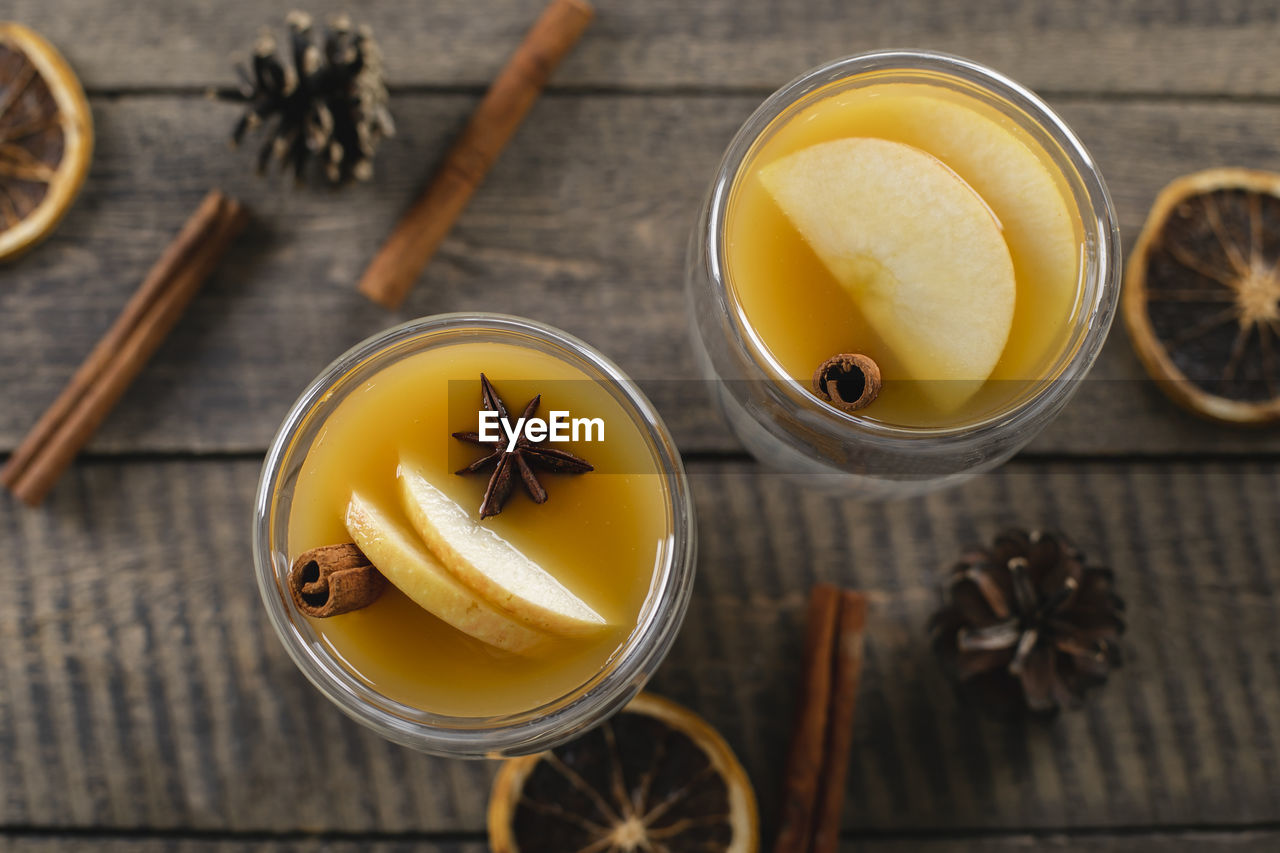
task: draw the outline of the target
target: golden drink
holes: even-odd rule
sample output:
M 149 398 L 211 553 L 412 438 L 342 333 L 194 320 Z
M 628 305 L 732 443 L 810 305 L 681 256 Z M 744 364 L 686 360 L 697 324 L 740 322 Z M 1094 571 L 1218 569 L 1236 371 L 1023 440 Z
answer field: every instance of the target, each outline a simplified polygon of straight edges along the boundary
M 860 414 L 882 423 L 911 427 L 961 426 L 1009 407 L 1031 384 L 1045 377 L 1066 347 L 1081 307 L 1084 230 L 1066 179 L 1046 149 L 1027 132 L 984 101 L 956 89 L 926 82 L 873 82 L 818 98 L 799 111 L 778 116 L 748 153 L 733 182 L 725 219 L 724 256 L 727 284 L 746 325 L 780 371 L 807 386 L 817 366 L 837 352 L 862 352 L 879 361 L 886 384 L 879 398 Z M 852 138 L 897 142 L 937 159 L 978 195 L 996 221 L 1012 263 L 1015 298 L 1003 348 L 988 375 L 976 377 L 977 390 L 949 396 L 937 393 L 944 367 L 885 342 L 893 311 L 901 317 L 931 310 L 928 304 L 893 305 L 872 323 L 859 294 L 862 258 L 844 258 L 850 271 L 839 277 L 837 262 L 821 256 L 761 180 L 762 169 L 821 143 Z M 921 230 L 908 251 L 931 252 L 934 235 Z M 910 231 L 915 222 L 893 223 L 899 232 Z M 877 262 L 869 275 L 882 275 Z
M 288 517 L 289 559 L 315 546 L 352 540 L 344 520 L 353 492 L 407 526 L 397 486 L 397 471 L 403 458 L 412 458 L 431 483 L 475 518 L 491 472 L 460 476 L 454 473 L 490 451 L 452 438 L 451 433 L 475 431 L 481 403 L 480 374 L 486 373 L 515 419 L 534 395 L 541 394 L 540 417 L 559 409 L 604 422 L 603 441 L 554 444 L 587 459 L 595 470 L 579 475 L 538 473 L 550 499 L 535 505 L 518 482 L 501 513 L 481 523 L 545 570 L 604 618 L 608 626 L 586 637 L 558 638 L 537 654 L 523 655 L 497 649 L 445 623 L 393 586 L 369 607 L 329 618 L 309 620 L 326 648 L 365 684 L 386 697 L 429 712 L 451 716 L 486 717 L 527 711 L 571 693 L 601 671 L 633 632 L 665 557 L 672 529 L 667 482 L 645 434 L 605 385 L 570 362 L 527 345 L 465 339 L 412 354 L 381 369 L 352 391 L 325 419 L 299 471 Z

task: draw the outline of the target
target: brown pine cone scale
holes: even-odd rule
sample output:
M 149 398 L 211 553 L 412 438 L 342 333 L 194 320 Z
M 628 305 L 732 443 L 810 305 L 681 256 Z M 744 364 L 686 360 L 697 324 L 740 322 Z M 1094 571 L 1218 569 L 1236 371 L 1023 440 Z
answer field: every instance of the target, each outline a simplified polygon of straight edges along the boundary
M 950 570 L 943 590 L 944 604 L 929 622 L 933 646 L 947 672 L 987 710 L 1003 715 L 1023 709 L 1037 715 L 1053 714 L 1062 707 L 1079 707 L 1090 687 L 1102 684 L 1122 660 L 1118 640 L 1124 630 L 1123 601 L 1114 593 L 1114 576 L 1110 569 L 1085 565 L 1083 555 L 1060 534 L 1009 530 L 996 537 L 991 547 L 969 550 Z

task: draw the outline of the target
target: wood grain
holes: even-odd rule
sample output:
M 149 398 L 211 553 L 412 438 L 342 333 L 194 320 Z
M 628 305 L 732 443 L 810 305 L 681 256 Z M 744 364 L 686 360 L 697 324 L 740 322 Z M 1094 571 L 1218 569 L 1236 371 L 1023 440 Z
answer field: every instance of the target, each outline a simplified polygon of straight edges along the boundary
M 1210 851 L 1229 851 L 1233 853 L 1264 853 L 1275 850 L 1280 838 L 1276 833 L 1262 831 L 1233 833 L 1187 832 L 1110 834 L 1102 833 L 1075 836 L 1062 834 L 997 836 L 953 839 L 910 838 L 899 840 L 877 839 L 858 839 L 856 835 L 844 841 L 841 848 L 846 853 L 869 851 L 876 853 L 1027 853 L 1163 853 L 1172 850 L 1203 853 Z
M 1246 827 L 1280 822 L 1280 601 L 1279 469 L 1242 461 L 1174 464 L 1016 463 L 950 493 L 896 504 L 863 505 L 799 491 L 747 464 L 695 464 L 690 472 L 700 515 L 700 576 L 685 628 L 652 687 L 697 709 L 726 734 L 756 783 L 767 827 L 773 825 L 787 737 L 779 728 L 794 712 L 806 590 L 821 579 L 869 591 L 870 613 L 845 816 L 845 829 L 878 835 L 1190 826 Z M 263 616 L 252 579 L 246 534 L 257 467 L 253 462 L 179 460 L 81 465 L 39 511 L 0 501 L 0 648 L 0 826 L 152 828 L 263 832 L 482 832 L 490 766 L 425 758 L 369 735 L 323 702 L 289 662 Z M 1071 532 L 1085 551 L 1115 567 L 1130 607 L 1125 669 L 1087 707 L 1048 726 L 1009 726 L 986 720 L 956 699 L 933 662 L 923 631 L 941 567 L 963 547 L 1010 523 L 1051 525 Z
M 5 836 L 0 833 L 0 853 L 27 853 L 85 853 L 89 851 L 104 853 L 486 853 L 488 846 L 483 840 L 460 841 L 419 838 L 400 840 L 383 840 L 363 838 L 350 840 L 312 839 L 165 838 L 142 835 L 130 838 L 94 836 L 22 835 Z
M 84 195 L 47 246 L 0 271 L 0 379 L 7 401 L 0 409 L 0 450 L 11 449 L 69 376 L 161 249 L 165 238 L 212 184 L 245 201 L 257 219 L 89 447 L 95 453 L 262 451 L 292 399 L 323 366 L 348 346 L 398 320 L 441 311 L 500 310 L 551 322 L 601 347 L 649 391 L 685 450 L 733 450 L 695 376 L 682 286 L 684 245 L 706 183 L 727 141 L 758 100 L 754 97 L 549 96 L 542 98 L 401 311 L 392 314 L 366 302 L 353 289 L 359 273 L 420 187 L 476 100 L 464 95 L 406 95 L 397 99 L 401 135 L 385 145 L 374 182 L 339 192 L 253 177 L 250 151 L 230 152 L 223 146 L 235 109 L 196 98 L 161 96 L 94 99 L 99 155 Z M 1101 102 L 1065 97 L 1055 104 L 1088 142 L 1110 179 L 1126 236 L 1134 236 L 1157 189 L 1179 173 L 1218 162 L 1280 169 L 1280 105 L 1227 103 Z M 1032 446 L 1035 451 L 1061 454 L 1248 453 L 1280 450 L 1280 431 L 1235 432 L 1199 422 L 1174 407 L 1147 381 L 1118 324 L 1099 364 L 1065 414 Z
M 1280 843 L 1280 834 L 1272 831 L 1247 831 L 1235 833 L 1185 832 L 1067 835 L 1060 834 L 1042 835 L 985 836 L 954 839 L 907 838 L 902 840 L 857 838 L 856 833 L 842 841 L 842 853 L 862 851 L 941 853 L 1014 853 L 1050 851 L 1057 853 L 1158 853 L 1172 849 L 1194 853 L 1272 853 Z M 16 835 L 0 836 L 0 853 L 88 853 L 298 853 L 484 853 L 490 848 L 482 841 L 438 841 L 427 838 L 384 840 L 373 838 L 345 839 L 301 839 L 173 838 L 138 836 L 131 839 L 93 835 Z
M 645 0 L 598 0 L 599 16 L 587 39 L 556 77 L 556 85 L 634 89 L 662 87 L 769 90 L 820 62 L 864 50 L 888 47 L 924 47 L 959 53 L 990 64 L 1031 87 L 1054 91 L 1280 95 L 1280 72 L 1273 60 L 1279 12 L 1269 0 L 1174 4 L 1159 0 L 1026 3 L 1015 0 L 923 0 L 781 3 L 771 0 Z M 230 56 L 246 54 L 261 25 L 280 26 L 295 0 L 182 0 L 160 4 L 106 4 L 92 0 L 8 0 L 5 16 L 33 25 L 63 48 L 91 91 L 205 85 L 231 81 Z M 544 4 L 543 0 L 380 0 L 359 5 L 359 16 L 374 25 L 396 85 L 487 86 Z M 336 10 L 357 11 L 345 0 L 312 0 L 305 7 L 323 18 Z
M 302 385 L 344 348 L 400 319 L 449 310 L 502 310 L 554 323 L 600 346 L 648 389 L 685 451 L 733 451 L 693 370 L 682 289 L 684 243 L 708 179 L 729 138 L 765 94 L 811 65 L 859 50 L 900 45 L 949 50 L 990 64 L 1047 95 L 1093 150 L 1111 187 L 1128 244 L 1160 186 L 1177 175 L 1216 164 L 1280 169 L 1280 8 L 1271 0 L 1022 3 L 1018 0 L 806 0 L 595 0 L 600 15 L 537 105 L 402 310 L 388 315 L 354 293 L 358 274 L 425 180 L 545 0 L 372 0 L 358 5 L 385 50 L 400 135 L 383 146 L 373 183 L 337 193 L 252 177 L 252 152 L 225 149 L 235 109 L 199 97 L 206 87 L 232 82 L 231 55 L 245 55 L 261 24 L 278 25 L 297 0 L 177 0 L 165 3 L 8 0 L 2 15 L 39 28 L 67 54 L 91 94 L 98 139 L 93 172 L 82 196 L 50 243 L 0 271 L 0 454 L 11 450 L 109 323 L 177 225 L 210 186 L 222 186 L 256 211 L 252 232 L 197 301 L 46 507 L 31 512 L 0 495 L 0 853 L 287 853 L 481 853 L 490 766 L 425 758 L 372 737 L 325 704 L 288 661 L 260 612 L 246 541 L 256 461 L 186 456 L 259 453 Z M 804 595 L 820 579 L 873 592 L 842 849 L 881 851 L 1280 850 L 1280 530 L 1280 432 L 1239 433 L 1201 423 L 1175 409 L 1147 382 L 1118 325 L 1091 377 L 1026 458 L 952 492 L 899 504 L 861 506 L 802 492 L 746 463 L 703 461 L 690 467 L 700 513 L 701 576 L 683 633 L 652 687 L 696 708 L 724 731 L 756 782 L 770 834 L 798 674 Z M 922 636 L 939 569 L 960 547 L 1010 523 L 1059 525 L 1116 568 L 1130 609 L 1126 667 L 1088 707 L 1049 726 L 998 726 L 959 702 L 940 677 Z M 318 17 L 353 5 L 345 0 L 307 0 Z

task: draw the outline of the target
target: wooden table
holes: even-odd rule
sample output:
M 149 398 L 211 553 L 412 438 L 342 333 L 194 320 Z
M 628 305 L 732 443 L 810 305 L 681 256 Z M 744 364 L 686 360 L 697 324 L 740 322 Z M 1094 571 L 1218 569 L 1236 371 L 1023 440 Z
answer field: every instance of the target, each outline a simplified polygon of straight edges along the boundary
M 229 58 L 294 5 L 293 0 L 191 0 L 129 4 L 79 0 L 8 0 L 2 13 L 40 29 L 64 50 L 90 92 L 98 146 L 87 188 L 53 239 L 18 263 L 0 268 L 0 451 L 10 451 L 114 316 L 158 252 L 208 188 L 218 185 L 252 206 L 255 223 L 43 509 L 0 502 L 0 851 L 481 851 L 490 765 L 430 759 L 383 742 L 342 717 L 300 677 L 267 625 L 252 578 L 248 542 L 251 497 L 266 444 L 295 394 L 339 351 L 394 322 L 439 311 L 502 310 L 553 323 L 600 347 L 649 388 L 684 451 L 700 513 L 701 569 L 686 629 L 651 686 L 698 709 L 723 731 L 748 767 L 772 827 L 788 723 L 794 707 L 803 601 L 820 578 L 871 590 L 873 610 L 845 818 L 849 850 L 1280 849 L 1280 431 L 1233 432 L 1182 415 L 1145 379 L 1118 324 L 1095 370 L 1063 416 L 1010 465 L 954 491 L 904 503 L 869 506 L 793 491 L 743 456 L 696 385 L 662 380 L 694 377 L 681 281 L 685 239 L 714 166 L 735 129 L 768 92 L 818 61 L 878 46 L 918 46 L 953 51 L 990 64 L 1040 91 L 1079 132 L 1102 165 L 1130 245 L 1158 188 L 1182 172 L 1225 163 L 1280 170 L 1280 23 L 1274 2 L 1133 2 L 601 0 L 599 17 L 481 189 L 401 312 L 390 314 L 355 294 L 356 278 L 540 7 L 541 0 L 381 0 L 361 10 L 385 48 L 400 134 L 382 148 L 373 182 L 335 193 L 252 176 L 252 152 L 226 149 L 235 109 L 206 99 L 206 87 L 231 82 Z M 990 723 L 956 700 L 932 660 L 924 632 L 939 570 L 961 547 L 1011 523 L 1060 527 L 1116 570 L 1130 607 L 1127 666 L 1087 708 L 1047 726 Z

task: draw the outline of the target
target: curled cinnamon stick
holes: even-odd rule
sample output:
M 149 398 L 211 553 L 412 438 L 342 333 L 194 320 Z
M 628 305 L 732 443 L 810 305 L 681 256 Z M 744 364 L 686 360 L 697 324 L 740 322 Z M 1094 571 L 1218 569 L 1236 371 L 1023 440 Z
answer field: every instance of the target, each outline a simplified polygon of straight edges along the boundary
M 595 13 L 588 0 L 552 0 L 491 86 L 439 168 L 432 182 L 405 215 L 367 268 L 359 284 L 359 291 L 371 300 L 393 310 L 398 307 L 545 86 L 552 72 L 582 35 Z
M 852 743 L 852 726 L 862 666 L 866 600 L 863 594 L 827 584 L 819 584 L 812 590 L 809 606 L 801 701 L 786 768 L 780 830 L 774 849 L 775 853 L 832 853 L 837 849 L 845 780 Z
M 813 374 L 812 386 L 816 395 L 844 411 L 852 413 L 869 406 L 879 395 L 883 383 L 878 364 L 868 356 L 857 353 L 840 353 L 824 361 Z
M 353 543 L 317 547 L 305 552 L 296 559 L 291 567 L 288 586 L 295 605 L 306 615 L 321 618 L 339 615 L 363 608 L 377 600 L 387 586 L 387 580 Z
M 858 592 L 843 589 L 840 594 L 840 608 L 835 640 L 831 705 L 828 715 L 827 759 L 814 826 L 812 850 L 816 853 L 836 853 L 839 847 L 840 818 L 843 809 L 846 778 L 853 742 L 853 723 L 863 662 L 864 635 L 867 607 L 866 597 Z
M 117 402 L 175 324 L 247 220 L 247 213 L 239 203 L 216 190 L 211 191 L 161 256 L 105 335 L 94 347 L 61 394 L 35 424 L 0 472 L 0 482 L 27 504 L 38 504 Z
M 839 613 L 839 590 L 830 584 L 819 584 L 813 588 L 809 600 L 800 703 L 784 777 L 784 791 L 779 832 L 774 853 L 807 853 L 812 839 L 814 807 L 818 798 L 830 702 L 832 673 L 831 656 Z

